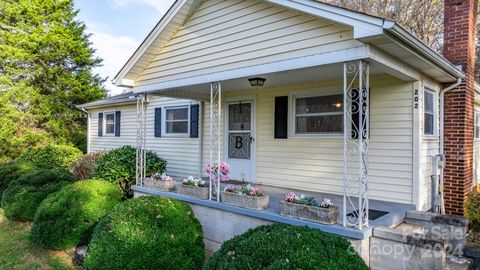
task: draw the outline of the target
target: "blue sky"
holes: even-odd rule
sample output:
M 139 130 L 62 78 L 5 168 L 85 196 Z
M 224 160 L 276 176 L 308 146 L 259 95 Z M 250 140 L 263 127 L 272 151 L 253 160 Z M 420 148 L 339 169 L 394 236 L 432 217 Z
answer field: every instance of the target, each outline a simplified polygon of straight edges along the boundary
M 98 73 L 103 77 L 109 77 L 105 86 L 113 94 L 119 94 L 122 90 L 112 85 L 110 81 L 116 74 L 147 35 L 169 8 L 175 0 L 74 0 L 76 8 L 80 10 L 78 18 L 86 24 L 88 32 L 93 34 L 90 40 L 97 51 L 96 54 L 103 59 L 103 67 L 98 68 L 94 71 Z

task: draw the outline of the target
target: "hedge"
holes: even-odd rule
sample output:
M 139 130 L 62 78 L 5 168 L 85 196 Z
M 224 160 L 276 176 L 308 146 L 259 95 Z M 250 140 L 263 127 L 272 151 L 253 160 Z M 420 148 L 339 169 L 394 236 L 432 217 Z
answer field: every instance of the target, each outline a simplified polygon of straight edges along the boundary
M 67 170 L 71 170 L 73 163 L 84 154 L 78 149 L 72 146 L 64 145 L 49 144 L 45 146 L 41 147 L 27 149 L 17 160 L 20 161 L 28 161 L 38 165 L 42 168 L 63 168 Z
M 12 181 L 4 192 L 2 198 L 1 205 L 4 209 L 4 213 L 6 217 L 12 220 L 27 221 L 32 221 L 34 218 L 36 210 L 42 201 L 49 195 L 57 191 L 74 180 L 73 176 L 67 171 L 59 169 L 40 169 L 40 170 L 25 174 L 16 180 Z
M 58 192 L 53 194 L 43 201 L 37 210 L 34 221 L 32 225 L 31 237 L 32 241 L 48 249 L 61 250 L 88 243 L 93 232 L 95 226 L 101 218 L 117 204 L 121 202 L 122 192 L 116 185 L 102 180 L 84 180 L 64 187 Z
M 33 163 L 27 162 L 11 162 L 5 163 L 0 165 L 0 200 L 1 202 L 3 192 L 8 186 L 12 181 L 16 180 L 24 174 L 37 170 L 37 167 Z
M 283 224 L 275 224 L 271 225 L 261 226 L 250 230 L 245 233 L 225 242 L 220 249 L 208 260 L 203 268 L 205 270 L 236 269 L 236 270 L 259 269 L 339 269 L 368 269 L 364 262 L 350 246 L 350 244 L 346 239 L 319 231 L 319 230 Z
M 77 180 L 81 180 L 90 179 L 94 176 L 94 170 L 97 160 L 104 154 L 101 152 L 96 152 L 92 153 L 86 154 L 85 155 L 77 159 L 74 163 L 72 168 L 72 172 L 74 176 Z
M 107 152 L 97 160 L 94 172 L 96 177 L 118 184 L 123 191 L 126 198 L 131 198 L 133 194 L 131 190 L 131 185 L 135 184 L 136 180 L 136 149 L 130 146 L 123 146 L 123 147 Z M 166 168 L 166 161 L 157 156 L 158 155 L 151 151 L 147 151 L 146 156 L 146 174 L 149 175 L 154 172 L 164 173 Z
M 465 203 L 465 214 L 468 220 L 470 228 L 476 232 L 480 232 L 480 193 L 478 190 L 474 190 L 476 191 L 473 191 L 469 194 Z
M 142 197 L 126 201 L 118 205 L 100 221 L 93 234 L 84 263 L 85 269 L 180 269 L 184 270 L 195 269 L 201 269 L 204 259 L 204 248 L 202 228 L 199 222 L 195 217 L 190 206 L 182 202 L 170 199 L 157 197 Z

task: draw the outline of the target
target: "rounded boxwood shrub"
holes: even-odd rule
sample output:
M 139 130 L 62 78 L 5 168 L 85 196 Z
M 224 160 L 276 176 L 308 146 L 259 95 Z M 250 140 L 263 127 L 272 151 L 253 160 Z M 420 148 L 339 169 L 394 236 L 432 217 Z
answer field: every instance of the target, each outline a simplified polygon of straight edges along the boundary
M 1 205 L 4 209 L 4 213 L 6 217 L 12 220 L 27 221 L 32 221 L 34 218 L 36 210 L 42 201 L 49 195 L 60 190 L 64 186 L 74 181 L 73 176 L 67 171 L 60 169 L 42 169 L 23 175 L 19 178 L 11 182 L 3 194 Z
M 180 201 L 157 197 L 142 197 L 130 200 L 118 205 L 100 221 L 95 230 L 88 248 L 84 264 L 85 269 L 180 269 L 184 270 L 193 269 L 200 269 L 204 261 L 204 248 L 202 227 L 194 215 L 190 206 Z
M 49 196 L 41 203 L 36 212 L 34 221 L 32 225 L 31 238 L 34 242 L 49 249 L 60 250 L 70 248 L 80 244 L 87 244 L 93 232 L 94 227 L 102 217 L 116 205 L 121 202 L 122 192 L 115 184 L 100 180 L 87 180 L 76 182 L 64 187 L 59 191 Z
M 77 180 L 81 180 L 90 179 L 94 176 L 94 170 L 97 160 L 97 159 L 101 157 L 103 153 L 101 152 L 94 152 L 92 153 L 86 154 L 75 161 L 72 168 L 72 173 Z
M 0 165 L 0 200 L 1 202 L 2 195 L 5 189 L 8 187 L 9 183 L 19 178 L 24 174 L 37 170 L 37 167 L 33 163 L 27 162 L 11 162 L 5 163 Z
M 131 198 L 133 194 L 130 187 L 137 181 L 135 180 L 136 174 L 136 149 L 130 146 L 123 146 L 123 147 L 107 152 L 97 160 L 94 172 L 96 177 L 118 184 L 123 191 L 126 198 Z M 155 153 L 151 151 L 147 151 L 146 156 L 146 175 L 150 175 L 153 172 L 164 173 L 166 168 L 166 161 L 162 159 Z
M 17 160 L 22 161 L 27 161 L 32 162 L 43 168 L 62 168 L 70 170 L 73 164 L 77 159 L 83 155 L 82 151 L 72 146 L 51 144 L 41 147 L 31 148 L 27 149 Z
M 470 193 L 465 203 L 465 214 L 469 222 L 469 226 L 476 232 L 480 232 L 480 193 L 476 190 Z
M 219 250 L 205 263 L 204 270 L 215 269 L 234 269 L 238 270 L 255 269 L 352 269 L 369 269 L 363 261 L 350 246 L 350 244 L 346 239 L 319 231 L 319 230 L 282 224 L 261 226 L 250 230 L 245 233 L 225 242 Z

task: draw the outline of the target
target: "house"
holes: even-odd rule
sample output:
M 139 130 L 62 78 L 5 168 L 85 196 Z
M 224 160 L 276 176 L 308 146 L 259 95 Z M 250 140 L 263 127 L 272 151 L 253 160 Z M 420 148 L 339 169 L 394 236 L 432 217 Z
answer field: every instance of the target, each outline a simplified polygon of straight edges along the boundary
M 473 80 L 475 53 L 475 1 L 445 1 L 445 46 L 443 56 L 427 46 L 395 22 L 310 0 L 177 0 L 115 77 L 114 84 L 132 89 L 127 94 L 83 105 L 89 113 L 89 152 L 108 150 L 127 144 L 138 147 L 138 184 L 134 189 L 138 193 L 173 197 L 191 203 L 196 211 L 220 211 L 210 217 L 222 220 L 252 218 L 241 223 L 253 226 L 267 222 L 283 222 L 311 226 L 354 239 L 366 239 L 372 235 L 372 228 L 378 225 L 389 226 L 401 220 L 409 209 L 424 211 L 443 205 L 434 189 L 443 183 L 445 213 L 461 214 L 465 197 L 480 174 L 477 169 L 480 129 L 480 87 Z M 330 197 L 342 208 L 340 225 L 332 226 L 292 220 L 278 215 L 275 208 L 258 212 L 226 206 L 216 201 L 202 201 L 172 193 L 154 191 L 142 187 L 144 159 L 142 154 L 145 149 L 154 150 L 168 162 L 167 173 L 179 179 L 192 175 L 205 175 L 203 167 L 224 161 L 231 165 L 231 178 L 259 184 L 266 189 L 283 191 L 294 190 Z M 369 218 L 370 210 L 383 210 L 389 213 L 375 221 Z M 213 194 L 221 184 L 212 181 Z

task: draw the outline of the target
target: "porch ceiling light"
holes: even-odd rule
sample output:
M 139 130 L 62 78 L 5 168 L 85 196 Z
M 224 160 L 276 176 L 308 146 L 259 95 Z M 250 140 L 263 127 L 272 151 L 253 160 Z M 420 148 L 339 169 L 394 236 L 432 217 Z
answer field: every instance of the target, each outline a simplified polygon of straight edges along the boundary
M 247 80 L 249 81 L 251 86 L 254 87 L 260 87 L 264 86 L 264 84 L 266 80 L 265 78 L 255 77 L 256 78 L 251 78 Z

